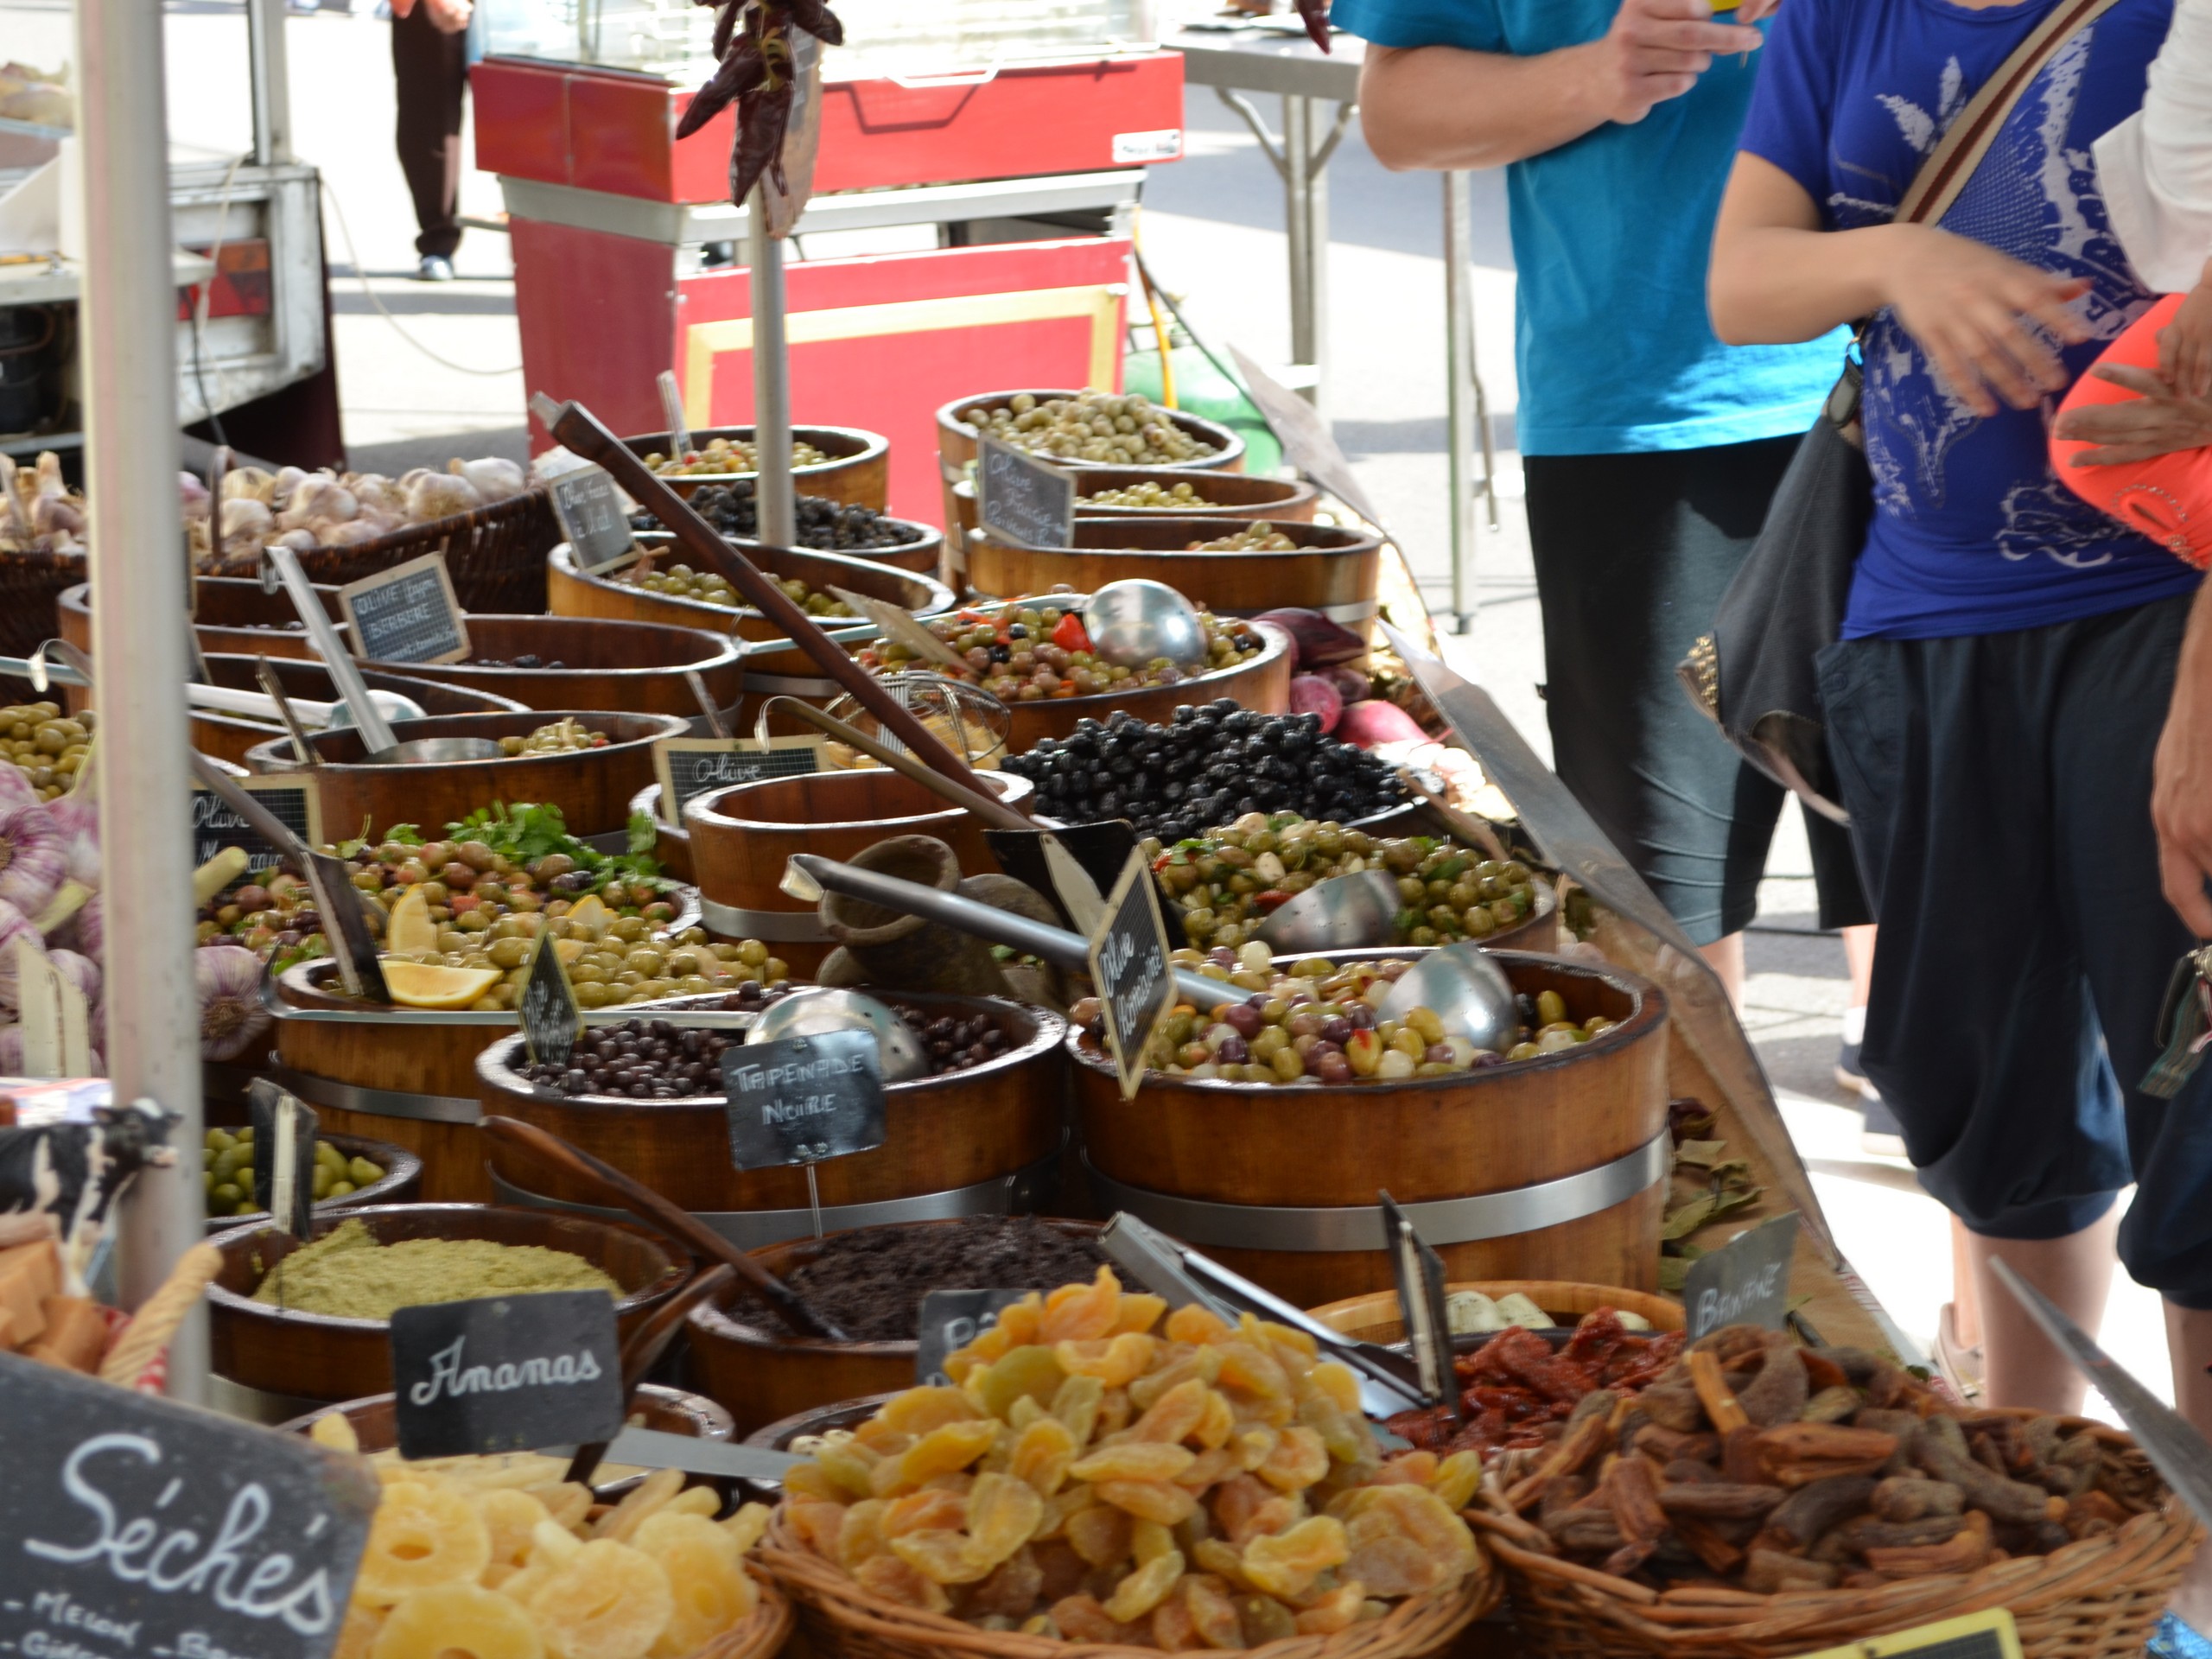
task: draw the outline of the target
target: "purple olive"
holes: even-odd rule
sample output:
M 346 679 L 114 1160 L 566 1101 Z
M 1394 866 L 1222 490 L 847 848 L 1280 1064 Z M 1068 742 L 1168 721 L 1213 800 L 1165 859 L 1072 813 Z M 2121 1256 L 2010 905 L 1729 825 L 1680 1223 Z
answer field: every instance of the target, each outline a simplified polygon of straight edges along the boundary
M 1444 1043 L 1435 1043 L 1428 1046 L 1423 1055 L 1423 1063 L 1453 1064 L 1453 1051 L 1450 1045 Z
M 1249 1060 L 1249 1046 L 1242 1036 L 1231 1036 L 1224 1039 L 1215 1052 L 1214 1058 L 1219 1065 L 1243 1065 Z
M 1234 970 L 1238 965 L 1236 952 L 1228 946 L 1215 946 L 1207 952 L 1207 960 L 1212 964 Z
M 1349 1005 L 1344 1017 L 1355 1031 L 1373 1029 L 1376 1022 L 1374 1009 L 1363 1001 L 1354 1001 Z
M 1234 1028 L 1240 1038 L 1249 1039 L 1255 1036 L 1266 1022 L 1259 1009 L 1248 1004 L 1240 1004 L 1230 1007 L 1222 1014 L 1222 1020 Z
M 1327 1019 L 1321 1027 L 1319 1034 L 1326 1041 L 1340 1049 L 1348 1039 L 1355 1028 L 1349 1018 L 1340 1015 Z
M 1340 1052 L 1332 1052 L 1317 1057 L 1308 1056 L 1308 1070 L 1322 1084 L 1342 1085 L 1352 1082 L 1353 1075 L 1350 1064 Z

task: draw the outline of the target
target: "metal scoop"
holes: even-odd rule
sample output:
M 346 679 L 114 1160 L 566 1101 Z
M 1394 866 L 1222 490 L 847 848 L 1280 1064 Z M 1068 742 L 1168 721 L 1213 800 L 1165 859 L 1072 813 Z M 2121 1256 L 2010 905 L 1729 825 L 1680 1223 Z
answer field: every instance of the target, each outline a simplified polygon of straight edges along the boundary
M 1395 982 L 1377 1012 L 1381 1019 L 1402 1019 L 1417 1007 L 1427 1007 L 1439 1016 L 1447 1035 L 1461 1035 L 1478 1047 L 1503 1054 L 1510 1046 L 1522 1023 L 1511 984 L 1497 962 L 1478 945 L 1465 943 L 1434 949 L 1418 959 Z
M 1253 935 L 1276 956 L 1380 947 L 1399 944 L 1395 921 L 1404 907 L 1396 877 L 1383 870 L 1370 869 L 1324 880 L 1279 906 Z
M 868 1031 L 877 1039 L 883 1082 L 892 1084 L 914 1080 L 929 1075 L 929 1060 L 911 1027 L 890 1007 L 874 997 L 846 988 L 823 988 L 795 993 L 769 1006 L 758 1018 L 745 1039 L 748 1045 L 848 1030 Z
M 1134 577 L 1105 584 L 1092 595 L 1084 614 L 1084 626 L 1099 660 L 1113 666 L 1135 668 L 1163 658 L 1179 666 L 1205 662 L 1208 649 L 1197 610 L 1184 595 L 1161 582 Z

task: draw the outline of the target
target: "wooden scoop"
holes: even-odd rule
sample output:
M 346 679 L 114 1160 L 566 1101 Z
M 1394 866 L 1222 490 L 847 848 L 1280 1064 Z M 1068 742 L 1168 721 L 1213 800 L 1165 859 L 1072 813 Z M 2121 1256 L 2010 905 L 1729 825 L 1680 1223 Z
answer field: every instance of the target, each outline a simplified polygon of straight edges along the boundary
M 628 1211 L 650 1227 L 686 1244 L 698 1255 L 726 1265 L 771 1303 L 789 1325 L 804 1335 L 833 1341 L 849 1341 L 844 1332 L 740 1248 L 686 1211 L 626 1174 L 548 1131 L 516 1119 L 495 1115 L 482 1118 L 480 1131 L 546 1168 L 595 1187 L 616 1206 Z

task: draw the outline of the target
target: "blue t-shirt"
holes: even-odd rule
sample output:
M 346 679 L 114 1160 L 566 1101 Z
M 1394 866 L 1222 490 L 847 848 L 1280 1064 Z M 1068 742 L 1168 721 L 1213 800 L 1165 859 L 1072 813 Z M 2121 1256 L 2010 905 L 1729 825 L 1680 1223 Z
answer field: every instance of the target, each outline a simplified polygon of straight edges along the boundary
M 1718 60 L 1690 92 L 1660 104 L 1633 126 L 1607 123 L 1564 146 L 1512 164 L 1507 170 L 1510 231 L 1517 274 L 1518 444 L 1524 454 L 1567 454 L 1690 449 L 1803 432 L 1842 368 L 1845 336 L 1808 345 L 1728 347 L 1713 336 L 1704 296 L 1713 227 L 1762 52 Z M 1488 53 L 1531 56 L 1601 38 L 1618 11 L 1618 0 L 1334 0 L 1332 22 L 1386 48 L 1446 45 Z
M 2057 398 L 1980 418 L 1947 392 L 1917 346 L 1886 309 L 1875 317 L 1866 339 L 1864 414 L 1878 512 L 1853 581 L 1844 637 L 1934 638 L 2026 629 L 2126 607 L 2190 589 L 2200 578 L 2188 565 L 2077 497 L 2054 475 L 2046 445 Z M 1784 0 L 1764 54 L 1769 60 L 1744 131 L 1743 147 L 1786 171 L 1812 195 L 1830 229 L 1884 225 L 1935 140 L 2055 0 L 1973 10 L 1940 0 Z M 2091 155 L 2092 142 L 2141 105 L 2148 67 L 2167 33 L 2172 0 L 2121 0 L 2063 47 L 2020 100 L 1941 226 L 2050 271 L 2089 278 L 2094 286 L 2075 307 L 2094 337 L 2063 353 L 2076 376 L 2152 302 L 2109 226 Z

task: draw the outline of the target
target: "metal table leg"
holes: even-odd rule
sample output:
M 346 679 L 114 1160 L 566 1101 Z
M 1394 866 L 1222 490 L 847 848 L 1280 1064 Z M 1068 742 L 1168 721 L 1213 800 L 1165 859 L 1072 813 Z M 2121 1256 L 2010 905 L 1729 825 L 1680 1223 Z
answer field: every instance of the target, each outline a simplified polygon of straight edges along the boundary
M 1485 391 L 1477 365 L 1471 287 L 1471 196 L 1468 174 L 1447 171 L 1442 175 L 1447 385 L 1447 450 L 1452 605 L 1459 632 L 1469 632 L 1479 605 L 1475 588 L 1474 498 L 1478 492 L 1487 502 L 1487 522 L 1493 531 L 1499 527 L 1493 452 Z M 1481 477 L 1474 476 L 1474 458 L 1478 448 L 1481 458 Z
M 1217 87 L 1217 96 L 1246 121 L 1284 184 L 1288 255 L 1292 367 L 1284 382 L 1320 407 L 1326 358 L 1327 163 L 1357 108 L 1354 102 L 1340 102 L 1329 131 L 1316 141 L 1315 99 L 1300 95 L 1283 95 L 1283 133 L 1278 140 L 1247 98 L 1230 88 Z

